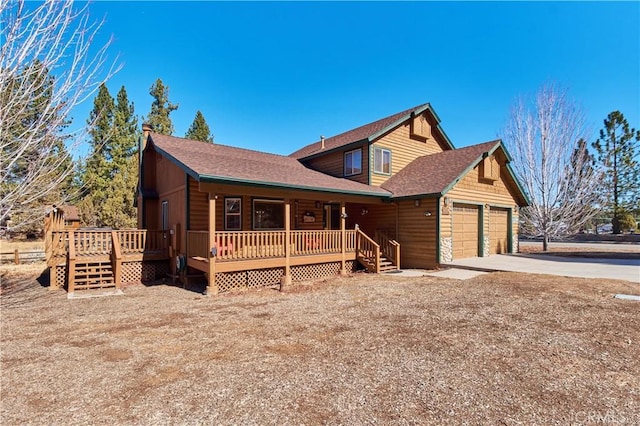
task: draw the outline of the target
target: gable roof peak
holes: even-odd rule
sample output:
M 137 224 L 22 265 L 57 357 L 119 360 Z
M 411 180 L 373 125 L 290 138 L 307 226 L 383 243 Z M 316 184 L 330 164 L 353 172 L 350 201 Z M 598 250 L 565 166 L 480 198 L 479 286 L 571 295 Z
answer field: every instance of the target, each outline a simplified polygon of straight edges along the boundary
M 413 116 L 420 114 L 427 110 L 431 112 L 439 124 L 440 119 L 433 109 L 430 103 L 424 103 L 391 115 L 367 124 L 358 127 L 328 138 L 324 138 L 324 144 L 322 139 L 316 142 L 310 144 L 294 152 L 290 156 L 299 160 L 303 160 L 316 155 L 344 147 L 354 143 L 363 142 L 370 142 L 401 124 Z M 453 146 L 441 129 L 439 129 L 452 150 Z

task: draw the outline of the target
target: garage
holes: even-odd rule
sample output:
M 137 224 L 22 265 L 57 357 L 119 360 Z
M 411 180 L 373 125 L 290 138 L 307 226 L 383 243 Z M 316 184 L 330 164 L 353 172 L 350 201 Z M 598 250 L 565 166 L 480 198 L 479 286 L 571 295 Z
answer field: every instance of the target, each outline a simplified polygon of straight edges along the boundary
M 453 251 L 453 259 L 458 259 L 478 256 L 478 247 L 479 229 L 478 225 L 479 215 L 479 206 L 460 204 L 454 204 L 453 209 L 452 245 Z
M 489 226 L 490 248 L 490 254 L 499 254 L 508 253 L 509 249 L 509 210 L 492 207 L 489 212 Z

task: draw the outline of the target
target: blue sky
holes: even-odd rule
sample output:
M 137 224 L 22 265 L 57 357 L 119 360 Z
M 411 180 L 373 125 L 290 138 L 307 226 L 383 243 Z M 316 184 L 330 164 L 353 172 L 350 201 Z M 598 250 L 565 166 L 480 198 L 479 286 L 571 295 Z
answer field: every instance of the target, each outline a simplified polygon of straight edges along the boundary
M 176 136 L 183 136 L 198 110 L 202 111 L 218 143 L 287 155 L 324 135 L 328 137 L 421 103 L 430 102 L 442 120 L 441 125 L 457 148 L 497 138 L 507 118 L 510 106 L 519 94 L 533 94 L 541 84 L 553 80 L 568 88 L 586 112 L 595 138 L 608 112 L 619 109 L 634 127 L 640 127 L 640 2 L 529 2 L 362 2 L 346 3 L 324 2 L 255 2 L 97 2 L 89 6 L 94 19 L 106 18 L 100 36 L 103 41 L 113 34 L 112 56 L 118 55 L 124 68 L 107 83 L 113 97 L 124 84 L 139 116 L 148 114 L 152 99 L 147 92 L 157 77 L 170 87 L 170 100 L 181 105 L 172 115 Z M 91 104 L 78 109 L 74 119 L 86 120 Z

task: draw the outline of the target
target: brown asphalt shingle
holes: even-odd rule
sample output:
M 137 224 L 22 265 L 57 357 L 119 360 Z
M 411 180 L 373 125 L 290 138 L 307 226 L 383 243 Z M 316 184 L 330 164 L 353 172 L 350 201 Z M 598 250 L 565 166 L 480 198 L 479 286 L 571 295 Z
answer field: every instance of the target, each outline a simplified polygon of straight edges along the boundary
M 441 193 L 463 173 L 466 169 L 480 158 L 482 154 L 490 150 L 501 141 L 495 140 L 480 144 L 458 149 L 446 151 L 417 158 L 385 182 L 381 187 L 393 193 L 393 197 L 406 197 L 430 194 Z
M 325 139 L 325 148 L 322 150 L 320 141 L 310 144 L 294 152 L 290 156 L 297 159 L 302 159 L 324 151 L 327 151 L 347 145 L 351 143 L 367 139 L 378 132 L 395 123 L 401 121 L 409 117 L 410 113 L 416 110 L 422 109 L 430 104 L 426 103 L 417 106 L 370 123 L 337 135 Z
M 190 170 L 200 178 L 211 178 L 221 180 L 227 180 L 231 183 L 236 182 L 249 182 L 259 185 L 290 187 L 337 192 L 355 193 L 365 195 L 389 197 L 390 193 L 383 189 L 340 178 L 333 177 L 307 168 L 294 158 L 290 157 L 222 145 L 190 140 L 151 132 L 151 138 L 156 148 L 164 152 Z

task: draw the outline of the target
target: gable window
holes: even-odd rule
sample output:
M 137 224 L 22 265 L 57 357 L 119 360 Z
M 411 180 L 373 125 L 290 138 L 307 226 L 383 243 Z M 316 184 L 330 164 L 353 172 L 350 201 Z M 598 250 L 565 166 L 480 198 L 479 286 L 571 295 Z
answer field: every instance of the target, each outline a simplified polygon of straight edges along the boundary
M 284 200 L 253 199 L 253 230 L 281 230 L 285 228 L 284 217 Z
M 347 176 L 359 174 L 362 172 L 362 149 L 361 148 L 346 152 L 344 158 L 344 175 Z
M 225 198 L 225 223 L 225 230 L 230 231 L 234 231 L 241 230 L 242 228 L 241 211 L 242 199 L 238 197 L 229 198 Z
M 387 175 L 391 174 L 391 150 L 375 147 L 374 150 L 374 173 L 387 174 Z

